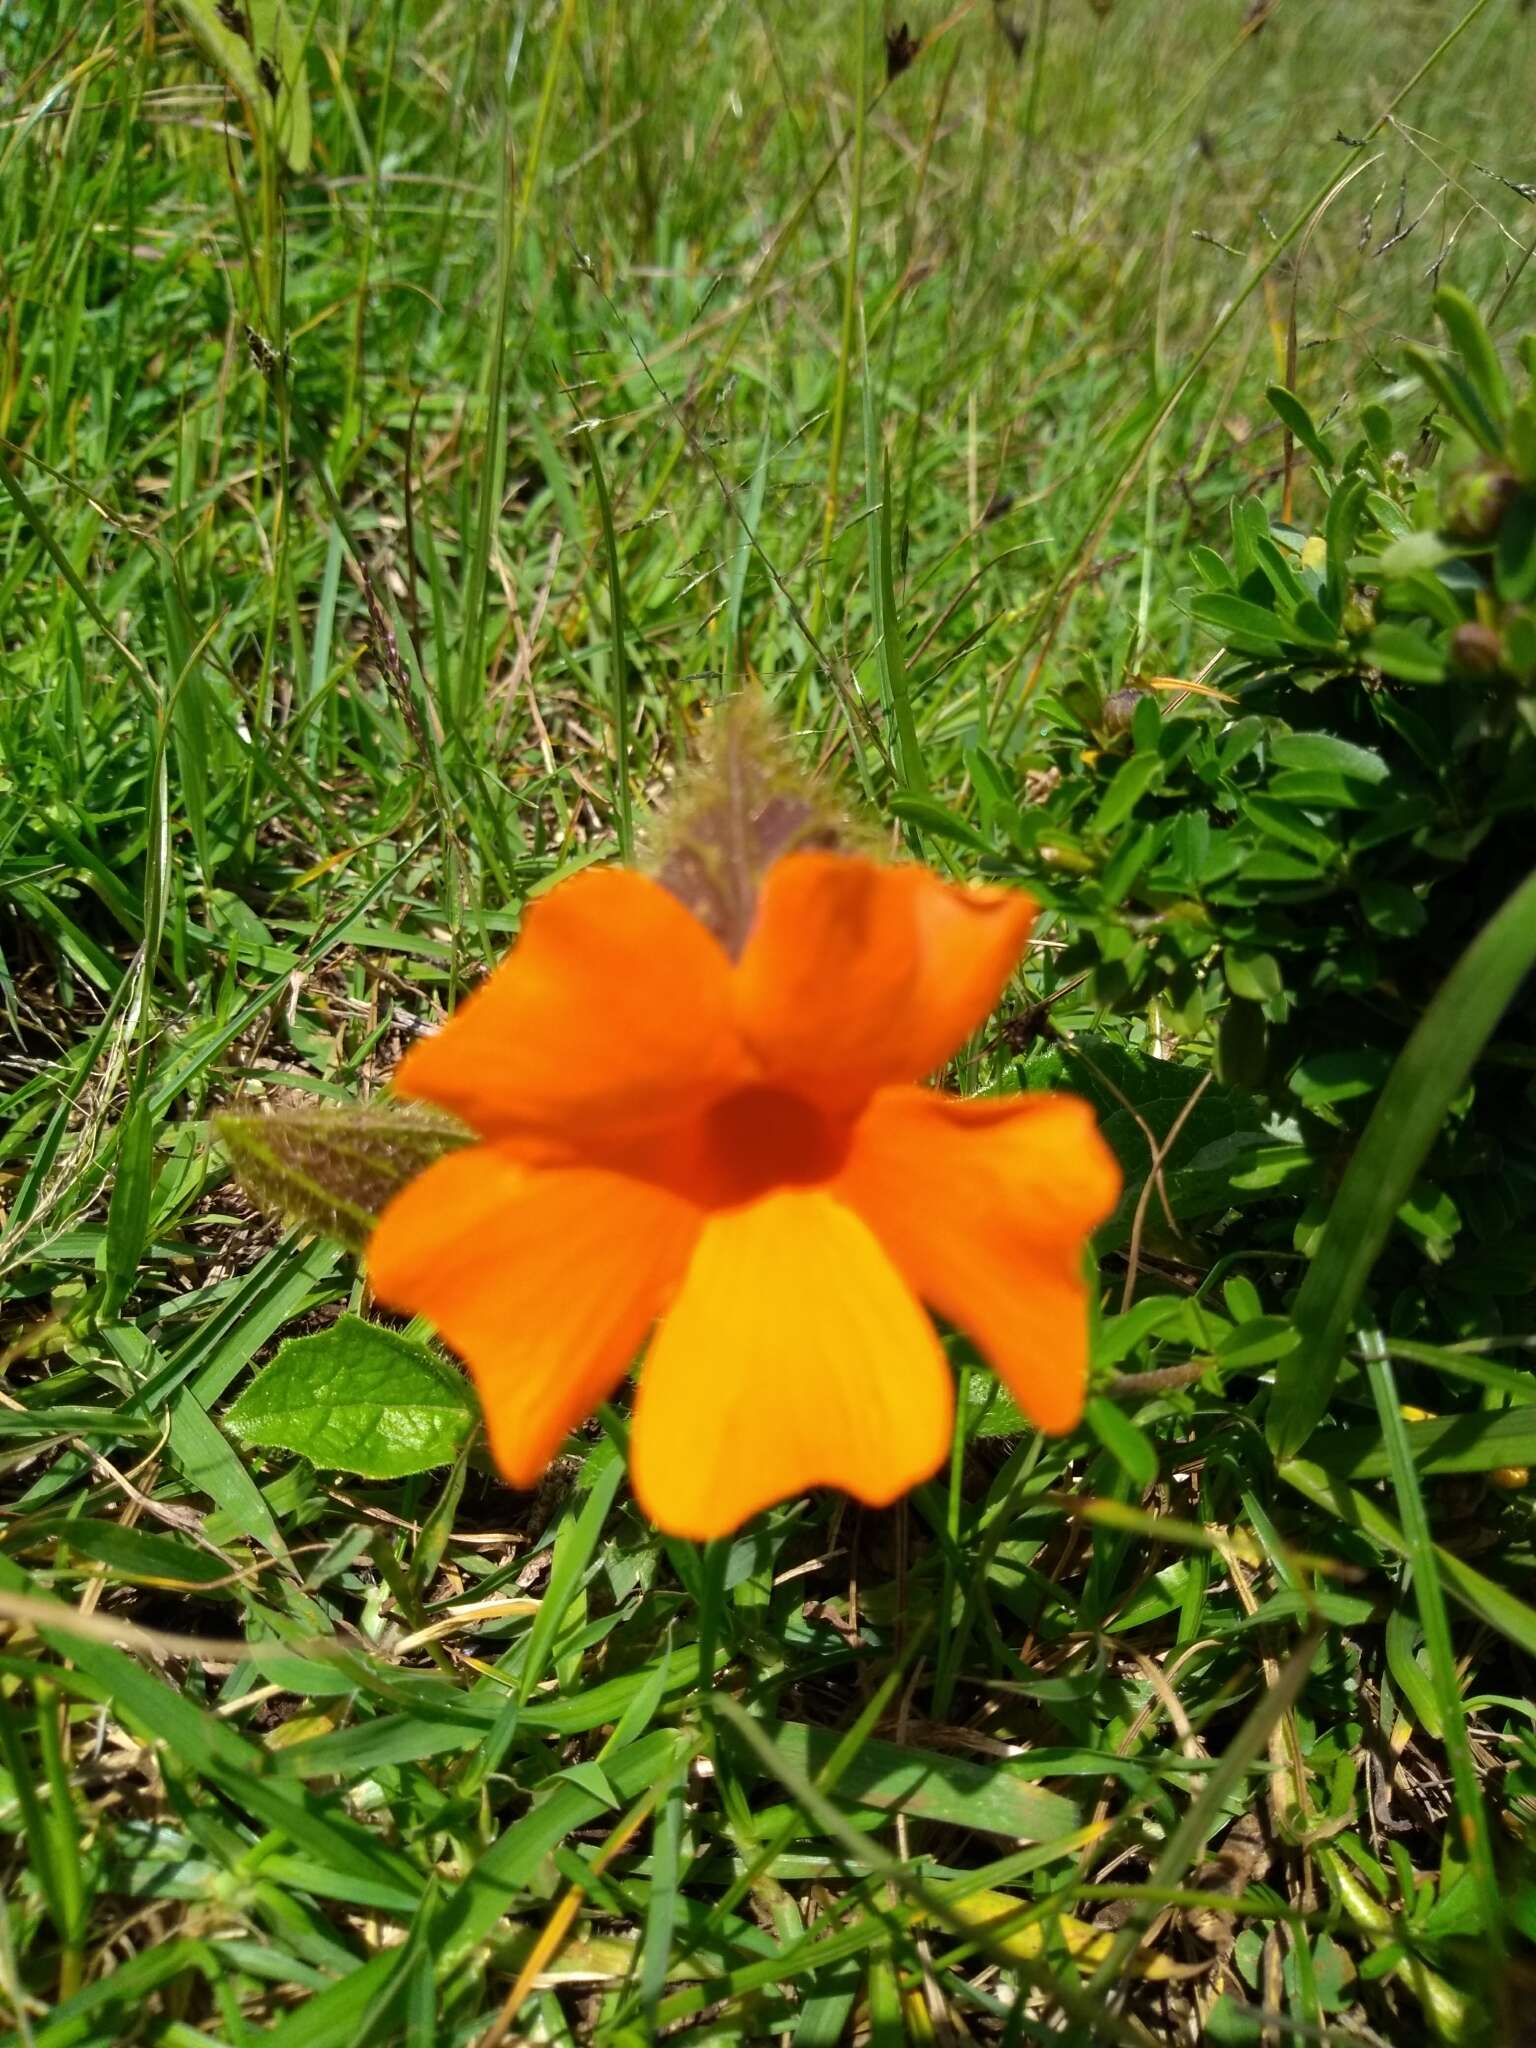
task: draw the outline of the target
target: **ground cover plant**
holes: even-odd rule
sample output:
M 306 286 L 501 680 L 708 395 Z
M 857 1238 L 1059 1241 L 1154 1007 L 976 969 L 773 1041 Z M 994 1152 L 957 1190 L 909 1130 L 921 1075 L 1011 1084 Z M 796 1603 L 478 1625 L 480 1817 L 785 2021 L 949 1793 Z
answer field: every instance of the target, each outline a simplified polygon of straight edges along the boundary
M 1533 1050 L 1536 473 L 1531 102 L 1536 20 L 1523 6 L 1024 0 L 952 10 L 651 4 L 9 0 L 0 22 L 0 1997 L 15 2044 L 424 2044 L 529 2041 L 1514 2042 L 1529 2028 L 1533 1814 Z M 356 1257 L 386 1197 L 444 1149 L 444 1126 L 391 1105 L 389 1075 L 517 938 L 528 906 L 601 861 L 663 859 L 665 818 L 720 706 L 755 703 L 863 852 L 1030 894 L 1043 910 L 1019 975 L 944 1078 L 967 1097 L 1066 1090 L 1091 1102 L 1125 1184 L 1095 1243 L 1091 1378 L 1081 1426 L 1041 1437 L 951 1329 L 960 1421 L 947 1465 L 889 1510 L 806 1493 L 706 1545 L 657 1533 L 630 1493 L 622 1390 L 531 1489 L 508 1489 L 487 1457 L 470 1386 L 427 1326 L 379 1309 Z

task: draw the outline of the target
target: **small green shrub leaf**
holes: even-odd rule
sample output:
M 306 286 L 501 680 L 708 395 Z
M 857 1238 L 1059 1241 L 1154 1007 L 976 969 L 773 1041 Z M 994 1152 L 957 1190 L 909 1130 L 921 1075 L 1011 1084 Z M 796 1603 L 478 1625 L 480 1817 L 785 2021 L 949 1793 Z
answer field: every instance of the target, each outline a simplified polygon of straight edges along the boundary
M 1520 495 L 1505 514 L 1500 526 L 1495 553 L 1495 569 L 1499 595 L 1510 604 L 1526 604 L 1536 595 L 1536 494 L 1525 492 Z
M 1327 442 L 1318 429 L 1305 405 L 1286 387 L 1275 384 L 1268 387 L 1266 395 L 1270 405 L 1298 443 L 1308 451 L 1323 469 L 1332 470 L 1334 463 L 1333 454 Z
M 1147 1435 L 1113 1402 L 1102 1396 L 1095 1396 L 1086 1404 L 1085 1421 L 1102 1447 L 1115 1460 L 1138 1491 L 1144 1492 L 1156 1482 L 1158 1471 L 1157 1451 Z
M 1278 997 L 1283 992 L 1283 981 L 1279 966 L 1273 955 L 1267 952 L 1228 947 L 1224 954 L 1223 965 L 1228 986 L 1233 995 L 1252 1003 L 1262 1003 Z
M 250 1445 L 295 1451 L 314 1464 L 377 1480 L 395 1479 L 453 1462 L 474 1422 L 478 1408 L 465 1377 L 426 1348 L 348 1313 L 324 1332 L 286 1342 L 223 1418 L 229 1432 Z
M 1446 657 L 1426 635 L 1411 627 L 1393 622 L 1377 626 L 1365 646 L 1365 658 L 1387 675 L 1399 680 L 1423 683 L 1444 682 L 1446 674 Z
M 1234 647 L 1269 652 L 1277 651 L 1285 638 L 1284 627 L 1275 612 L 1233 593 L 1213 591 L 1195 597 L 1190 604 L 1191 615 L 1198 621 L 1213 630 Z
M 1273 741 L 1271 754 L 1276 770 L 1269 783 L 1269 795 L 1276 800 L 1308 806 L 1348 808 L 1370 807 L 1385 800 L 1389 769 L 1379 753 L 1326 733 L 1293 733 Z
M 1354 1048 L 1314 1055 L 1298 1063 L 1291 1076 L 1290 1084 L 1293 1091 L 1308 1108 L 1319 1109 L 1374 1094 L 1382 1085 L 1391 1066 L 1390 1056 L 1381 1048 Z
M 1288 1317 L 1261 1314 L 1242 1323 L 1221 1338 L 1215 1347 L 1215 1355 L 1226 1365 L 1233 1367 L 1250 1367 L 1270 1363 L 1288 1354 L 1300 1340 Z
M 1493 422 L 1506 422 L 1511 408 L 1511 391 L 1500 359 L 1476 306 L 1463 292 L 1448 284 L 1435 291 L 1433 306 L 1459 356 L 1481 403 Z

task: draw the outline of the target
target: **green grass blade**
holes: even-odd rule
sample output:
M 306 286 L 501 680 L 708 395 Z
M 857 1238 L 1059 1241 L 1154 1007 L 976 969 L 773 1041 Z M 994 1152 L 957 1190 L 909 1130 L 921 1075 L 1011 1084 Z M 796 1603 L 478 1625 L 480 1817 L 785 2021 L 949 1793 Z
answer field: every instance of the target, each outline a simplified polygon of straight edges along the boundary
M 1450 1762 L 1462 1845 L 1480 1897 L 1481 1929 L 1495 1960 L 1502 1958 L 1504 1947 L 1504 1913 L 1479 1774 L 1469 1740 L 1461 1686 L 1434 1543 L 1392 1371 L 1379 1337 L 1370 1333 L 1367 1368 L 1402 1522 L 1413 1595 L 1418 1609 L 1444 1744 Z
M 1326 1411 L 1351 1326 L 1378 1256 L 1429 1149 L 1506 1008 L 1536 960 L 1536 880 L 1534 873 L 1511 895 L 1460 959 L 1425 1011 L 1390 1075 L 1337 1191 L 1320 1241 L 1292 1311 L 1301 1343 L 1277 1364 L 1266 1428 L 1270 1442 L 1281 1457 L 1298 1452 Z

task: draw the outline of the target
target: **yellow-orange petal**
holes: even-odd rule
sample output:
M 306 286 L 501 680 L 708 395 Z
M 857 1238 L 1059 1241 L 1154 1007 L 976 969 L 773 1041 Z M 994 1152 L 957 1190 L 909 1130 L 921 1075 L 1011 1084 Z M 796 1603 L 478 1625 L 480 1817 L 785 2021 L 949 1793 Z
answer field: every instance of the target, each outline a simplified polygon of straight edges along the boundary
M 832 1102 L 860 1102 L 873 1088 L 930 1074 L 975 1030 L 995 1004 L 1022 951 L 1035 913 L 1029 898 L 1012 889 L 950 885 L 920 866 L 887 866 L 854 856 L 807 852 L 787 857 L 769 870 L 754 927 L 736 972 L 737 1013 L 743 1035 L 774 1080 Z
M 685 1282 L 657 1331 L 640 1376 L 632 1434 L 631 1467 L 636 1496 L 652 1520 L 671 1533 L 702 1540 L 727 1534 L 760 1509 L 820 1484 L 840 1487 L 869 1505 L 885 1505 L 934 1472 L 947 1454 L 953 1415 L 952 1380 L 930 1321 L 863 1221 L 821 1190 L 782 1191 L 706 1221 Z
M 556 1137 L 578 1147 L 586 1137 L 616 1145 L 692 1113 L 751 1073 L 733 1023 L 730 961 L 712 935 L 658 883 L 622 868 L 585 870 L 529 907 L 518 942 L 484 985 L 463 1003 L 441 1031 L 419 1042 L 404 1058 L 393 1081 L 400 1094 L 432 1100 L 489 1137 Z
M 1050 1433 L 1072 1429 L 1082 1412 L 1088 1360 L 1088 1299 L 1082 1271 L 1086 1237 L 1113 1211 L 1122 1176 L 1086 1102 L 1063 1094 L 1029 1094 L 1006 1099 L 962 1101 L 922 1088 L 892 1088 L 875 1095 L 857 1126 L 849 1157 L 833 1190 L 864 1217 L 919 1296 L 971 1336 L 1028 1417 Z
M 388 1307 L 428 1317 L 469 1367 L 480 1398 L 491 1449 L 500 1470 L 515 1486 L 534 1484 L 568 1433 L 614 1391 L 685 1268 L 701 1220 L 692 1205 L 645 1183 L 598 1170 L 527 1168 L 495 1146 L 471 1146 L 439 1160 L 390 1201 L 368 1245 L 366 1266 L 375 1293 Z
M 1036 905 L 1024 892 L 1007 886 L 949 884 L 921 866 L 894 869 L 909 892 L 918 933 L 920 973 L 909 1022 L 908 1073 L 898 1078 L 922 1078 L 940 1067 L 990 1015 L 1020 960 L 1036 917 Z

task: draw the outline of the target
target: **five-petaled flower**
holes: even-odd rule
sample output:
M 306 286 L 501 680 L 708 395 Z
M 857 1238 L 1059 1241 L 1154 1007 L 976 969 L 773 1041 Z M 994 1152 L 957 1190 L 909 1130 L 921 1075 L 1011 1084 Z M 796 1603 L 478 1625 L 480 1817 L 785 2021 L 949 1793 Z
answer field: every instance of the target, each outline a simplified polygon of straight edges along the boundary
M 953 1381 L 924 1303 L 969 1334 L 1036 1425 L 1060 1433 L 1079 1419 L 1087 1368 L 1086 1237 L 1115 1204 L 1120 1176 L 1086 1103 L 1050 1093 L 965 1101 L 921 1085 L 986 1018 L 1018 962 L 1034 906 L 1011 888 L 951 886 L 923 868 L 807 851 L 770 867 L 739 959 L 657 881 L 620 867 L 585 871 L 532 906 L 515 950 L 440 1031 L 408 1052 L 395 1087 L 455 1112 L 480 1140 L 434 1163 L 390 1202 L 368 1247 L 371 1284 L 386 1305 L 427 1315 L 472 1369 L 496 1462 L 514 1484 L 532 1484 L 572 1429 L 615 1391 L 654 1324 L 633 1413 L 631 1466 L 639 1502 L 662 1529 L 701 1539 L 725 1534 L 757 1510 L 823 1483 L 883 1506 L 942 1465 L 953 1428 Z

